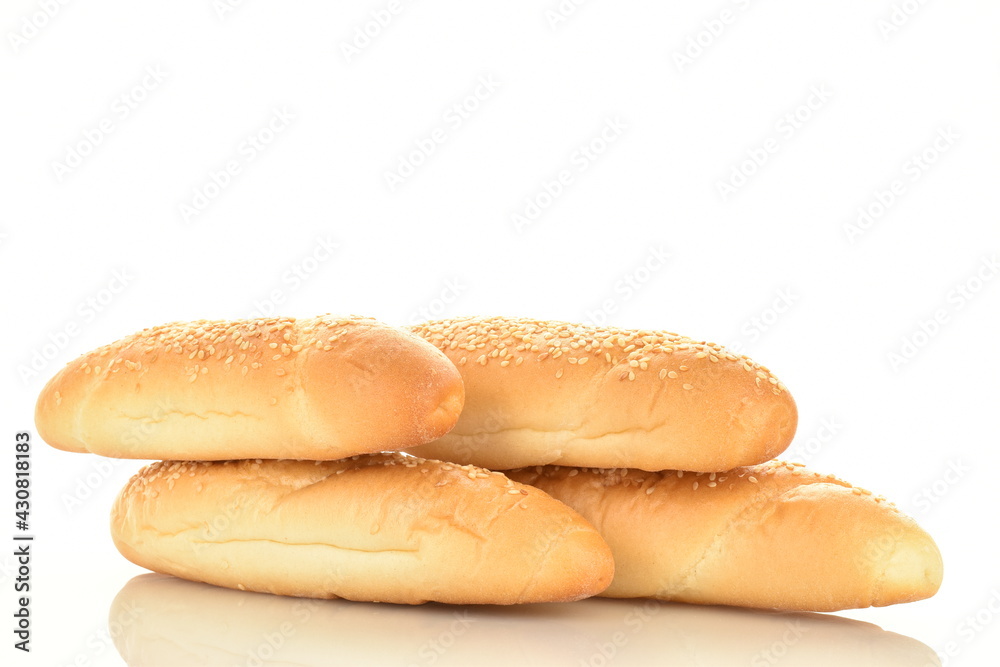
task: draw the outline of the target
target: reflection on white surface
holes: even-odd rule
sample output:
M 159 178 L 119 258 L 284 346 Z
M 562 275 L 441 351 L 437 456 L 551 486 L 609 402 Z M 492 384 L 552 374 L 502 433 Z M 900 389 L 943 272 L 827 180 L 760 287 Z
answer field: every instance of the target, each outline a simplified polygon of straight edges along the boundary
M 653 601 L 591 599 L 575 603 L 530 605 L 511 607 L 425 605 L 417 607 L 291 598 L 229 590 L 148 573 L 133 579 L 117 594 L 108 618 L 118 651 L 130 667 L 156 667 L 311 665 L 564 665 L 594 667 L 646 665 L 770 667 L 776 665 L 863 665 L 925 667 L 941 665 L 932 650 L 914 639 L 884 631 L 874 625 L 824 614 L 783 614 L 739 609 L 658 603 Z

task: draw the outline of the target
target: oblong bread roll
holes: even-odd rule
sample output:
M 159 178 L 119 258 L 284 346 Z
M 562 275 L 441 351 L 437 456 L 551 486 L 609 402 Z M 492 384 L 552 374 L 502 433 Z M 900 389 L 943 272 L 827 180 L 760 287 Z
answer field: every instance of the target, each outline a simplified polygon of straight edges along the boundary
M 649 470 L 678 469 L 712 472 L 768 461 L 788 447 L 797 426 L 797 406 L 786 388 L 765 367 L 712 343 L 700 342 L 668 332 L 608 328 L 558 322 L 494 317 L 442 320 L 414 326 L 410 329 L 438 347 L 456 364 L 465 382 L 466 404 L 455 428 L 442 438 L 411 452 L 417 455 L 504 470 L 523 466 L 553 464 L 598 467 L 629 467 Z
M 615 557 L 616 577 L 603 596 L 620 598 L 647 597 L 690 603 L 731 605 L 788 610 L 831 611 L 908 602 L 932 596 L 940 586 L 943 568 L 940 554 L 932 538 L 911 519 L 882 498 L 831 476 L 805 470 L 800 464 L 773 462 L 717 474 L 696 474 L 676 471 L 602 470 L 551 466 L 507 472 L 512 479 L 535 486 L 580 512 L 608 542 Z
M 111 531 L 117 548 L 128 560 L 154 571 L 231 588 L 293 596 L 417 604 L 429 601 L 463 604 L 501 604 L 574 600 L 594 595 L 606 587 L 614 574 L 610 549 L 593 528 L 576 513 L 539 490 L 513 482 L 500 473 L 396 454 L 377 454 L 329 462 L 275 460 L 214 462 L 157 462 L 141 470 L 120 493 L 112 510 Z
M 338 459 L 361 453 L 394 450 L 433 440 L 454 426 L 464 401 L 462 381 L 454 366 L 440 352 L 416 336 L 368 318 L 323 316 L 309 319 L 280 318 L 232 321 L 201 321 L 168 324 L 147 329 L 89 353 L 66 366 L 43 389 L 36 405 L 36 425 L 42 438 L 56 448 L 120 458 L 213 460 L 260 458 Z

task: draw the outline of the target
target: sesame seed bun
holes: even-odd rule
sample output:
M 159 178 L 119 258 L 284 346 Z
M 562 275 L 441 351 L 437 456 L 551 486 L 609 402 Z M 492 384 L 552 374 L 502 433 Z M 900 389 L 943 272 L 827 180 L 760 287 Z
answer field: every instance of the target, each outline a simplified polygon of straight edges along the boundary
M 462 380 L 453 365 L 440 352 L 416 336 L 367 318 L 322 317 L 298 320 L 290 318 L 174 323 L 147 329 L 89 353 L 66 366 L 43 389 L 36 405 L 36 425 L 42 438 L 56 448 L 120 458 L 214 460 L 238 458 L 338 459 L 356 454 L 399 449 L 430 441 L 452 428 L 464 403 Z
M 629 467 L 650 470 L 677 469 L 712 472 L 765 462 L 787 449 L 797 427 L 797 406 L 786 388 L 767 368 L 712 343 L 700 342 L 668 332 L 596 327 L 552 321 L 474 317 L 434 321 L 410 329 L 439 348 L 456 364 L 465 382 L 466 406 L 454 429 L 439 440 L 411 451 L 416 455 L 473 464 L 499 470 L 550 463 L 596 467 Z
M 943 569 L 940 553 L 932 538 L 913 521 L 884 499 L 832 476 L 806 470 L 801 465 L 777 461 L 718 474 L 585 469 L 553 466 L 509 471 L 511 479 L 535 486 L 573 508 L 594 525 L 610 546 L 615 557 L 615 579 L 602 596 L 619 598 L 648 597 L 681 602 L 824 612 L 921 600 L 935 594 L 941 584 Z
M 417 604 L 429 601 L 462 604 L 500 604 L 577 600 L 604 590 L 614 575 L 610 550 L 594 529 L 575 512 L 539 490 L 513 482 L 500 473 L 397 454 L 377 454 L 330 462 L 271 460 L 215 462 L 157 462 L 141 470 L 120 493 L 112 511 L 111 526 L 115 546 L 128 560 L 154 571 L 231 588 L 293 596 Z

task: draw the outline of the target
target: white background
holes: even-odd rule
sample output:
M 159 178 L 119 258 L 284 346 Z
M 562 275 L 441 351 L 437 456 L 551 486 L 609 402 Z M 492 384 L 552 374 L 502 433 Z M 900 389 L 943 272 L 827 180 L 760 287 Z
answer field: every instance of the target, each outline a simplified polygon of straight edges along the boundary
M 147 326 L 178 319 L 246 317 L 260 310 L 304 317 L 324 312 L 368 314 L 398 325 L 430 315 L 504 314 L 664 329 L 733 345 L 775 370 L 800 405 L 800 430 L 788 456 L 886 495 L 915 517 L 937 539 L 945 560 L 945 583 L 936 598 L 914 604 L 841 613 L 949 652 L 945 665 L 984 665 L 1000 650 L 1000 577 L 995 514 L 1000 492 L 990 474 L 1000 462 L 995 422 L 1000 394 L 997 182 L 1000 129 L 1000 4 L 983 0 L 808 3 L 788 1 L 585 2 L 562 21 L 553 19 L 557 2 L 406 2 L 353 53 L 347 48 L 389 2 L 217 2 L 5 2 L 1 11 L 0 263 L 3 271 L 3 439 L 32 427 L 33 400 L 48 377 L 80 353 Z M 11 649 L 12 550 L 1 549 L 4 655 L 30 665 L 120 665 L 105 633 L 111 600 L 138 569 L 116 554 L 107 531 L 107 512 L 116 491 L 140 464 L 53 451 L 36 439 L 33 457 L 33 648 L 29 657 Z M 454 641 L 477 652 L 418 653 L 423 638 L 450 626 L 447 610 L 409 609 L 357 650 L 369 660 L 406 664 L 522 660 L 553 664 L 545 642 L 567 636 L 566 664 L 600 664 L 600 648 L 623 623 L 624 608 L 578 607 L 607 621 L 557 634 L 541 611 L 501 617 L 503 634 L 468 633 Z M 782 623 L 748 639 L 715 617 L 671 612 L 679 624 L 646 628 L 616 654 L 614 665 L 666 660 L 683 643 L 689 664 L 712 664 L 728 646 L 744 665 L 784 635 Z M 792 643 L 840 665 L 857 627 L 849 625 L 825 645 L 823 629 Z M 5 471 L 3 534 L 13 533 L 12 459 Z M 319 634 L 323 660 L 345 655 L 333 630 Z M 401 161 L 421 163 L 397 183 Z M 218 176 L 233 161 L 240 173 Z

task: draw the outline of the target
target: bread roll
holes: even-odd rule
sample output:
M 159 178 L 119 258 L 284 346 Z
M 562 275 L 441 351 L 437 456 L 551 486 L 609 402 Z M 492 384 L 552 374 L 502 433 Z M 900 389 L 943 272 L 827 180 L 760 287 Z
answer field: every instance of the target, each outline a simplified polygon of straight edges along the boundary
M 604 597 L 650 597 L 681 602 L 795 610 L 828 611 L 886 605 L 928 598 L 938 590 L 942 577 L 942 558 L 933 540 L 909 518 L 883 499 L 831 476 L 805 470 L 800 464 L 772 462 L 718 474 L 698 474 L 670 471 L 652 473 L 636 470 L 602 470 L 556 467 L 510 471 L 511 479 L 535 486 L 580 512 L 610 544 L 615 560 L 616 576 Z
M 44 387 L 36 406 L 36 425 L 42 438 L 55 448 L 121 458 L 215 460 L 250 458 L 338 459 L 356 454 L 399 449 L 432 440 L 448 431 L 454 424 L 465 399 L 461 379 L 453 365 L 439 351 L 413 335 L 366 318 L 325 316 L 311 319 L 278 318 L 234 321 L 203 321 L 169 324 L 147 329 L 85 355 L 65 367 Z
M 121 492 L 113 508 L 111 524 L 114 543 L 127 559 L 150 570 L 231 588 L 293 596 L 418 604 L 429 601 L 464 604 L 501 604 L 573 600 L 597 594 L 611 582 L 614 567 L 608 547 L 592 527 L 575 512 L 536 489 L 514 483 L 500 473 L 395 454 L 377 454 L 330 462 L 291 461 L 159 462 L 142 469 Z
M 796 405 L 786 388 L 764 367 L 717 344 L 696 341 L 672 333 L 595 327 L 575 324 L 496 317 L 443 320 L 415 326 L 411 330 L 440 348 L 458 367 L 465 383 L 466 405 L 454 429 L 440 440 L 411 451 L 416 455 L 478 465 L 497 470 L 552 463 L 598 467 L 630 467 L 648 470 L 679 469 L 712 472 L 767 461 L 783 451 L 793 438 L 797 422 Z

